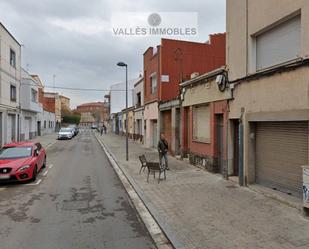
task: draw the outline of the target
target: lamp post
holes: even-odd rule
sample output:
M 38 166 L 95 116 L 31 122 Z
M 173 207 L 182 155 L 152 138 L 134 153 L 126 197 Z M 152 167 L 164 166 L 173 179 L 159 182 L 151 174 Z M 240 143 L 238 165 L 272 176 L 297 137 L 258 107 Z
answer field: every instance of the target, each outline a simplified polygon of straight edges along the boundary
M 122 62 L 118 62 L 116 66 L 125 67 L 126 71 L 126 110 L 128 107 L 128 65 L 126 63 Z M 128 111 L 126 117 L 126 123 L 125 121 L 126 127 L 126 161 L 130 160 L 129 159 L 128 154 Z

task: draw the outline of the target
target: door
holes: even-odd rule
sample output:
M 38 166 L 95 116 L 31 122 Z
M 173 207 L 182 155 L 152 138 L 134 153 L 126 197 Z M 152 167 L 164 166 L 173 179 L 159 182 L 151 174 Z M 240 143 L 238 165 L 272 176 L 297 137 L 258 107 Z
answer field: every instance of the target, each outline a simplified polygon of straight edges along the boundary
M 157 120 L 152 120 L 152 125 L 153 135 L 152 133 L 153 139 L 153 147 L 156 148 L 157 148 L 158 139 L 157 138 L 157 133 L 158 135 L 157 130 Z
M 223 114 L 217 114 L 216 116 L 215 114 L 216 126 L 216 150 L 217 166 L 217 170 L 221 173 L 223 173 L 223 151 Z
M 15 130 L 16 125 L 15 120 L 15 115 L 9 114 L 7 118 L 7 143 L 9 143 L 13 141 L 15 141 L 15 134 L 16 128 Z
M 256 127 L 256 183 L 296 196 L 301 197 L 302 191 L 302 172 L 301 165 L 308 165 L 308 122 L 257 122 Z
M 234 176 L 238 176 L 239 174 L 239 120 L 233 120 L 233 171 L 232 175 Z
M 37 132 L 38 136 L 41 136 L 41 121 L 37 121 Z
M 29 140 L 30 138 L 30 122 L 29 118 L 25 118 L 24 121 L 24 136 L 25 140 Z
M 180 144 L 180 126 L 181 120 L 180 115 L 181 117 L 180 112 L 180 108 L 176 108 L 176 119 L 175 136 L 175 154 L 179 154 L 180 152 L 181 145 Z

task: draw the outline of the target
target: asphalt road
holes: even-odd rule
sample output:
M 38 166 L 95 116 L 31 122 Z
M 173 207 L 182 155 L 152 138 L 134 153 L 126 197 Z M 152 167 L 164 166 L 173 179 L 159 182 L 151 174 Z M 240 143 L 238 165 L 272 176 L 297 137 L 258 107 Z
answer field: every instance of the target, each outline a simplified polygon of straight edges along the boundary
M 156 248 L 145 227 L 132 205 L 120 181 L 107 160 L 101 148 L 91 132 L 87 131 L 81 133 L 71 141 L 59 141 L 49 148 L 47 153 L 48 167 L 38 176 L 38 180 L 34 183 L 28 184 L 20 184 L 0 185 L 0 249 L 6 249 L 80 249 L 99 249 L 103 248 L 124 249 L 139 249 Z

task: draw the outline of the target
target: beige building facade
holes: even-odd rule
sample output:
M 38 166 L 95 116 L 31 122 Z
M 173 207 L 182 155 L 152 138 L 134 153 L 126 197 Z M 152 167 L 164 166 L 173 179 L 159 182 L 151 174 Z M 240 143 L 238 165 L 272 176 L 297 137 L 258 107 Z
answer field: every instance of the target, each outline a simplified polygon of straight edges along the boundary
M 309 1 L 301 0 L 282 0 L 279 5 L 277 0 L 262 0 L 258 1 L 248 0 L 227 0 L 227 64 L 230 86 L 232 90 L 232 99 L 229 103 L 228 162 L 229 174 L 232 175 L 235 170 L 239 170 L 240 184 L 259 184 L 298 197 L 302 196 L 302 165 L 308 165 L 308 131 L 309 109 L 309 66 Z

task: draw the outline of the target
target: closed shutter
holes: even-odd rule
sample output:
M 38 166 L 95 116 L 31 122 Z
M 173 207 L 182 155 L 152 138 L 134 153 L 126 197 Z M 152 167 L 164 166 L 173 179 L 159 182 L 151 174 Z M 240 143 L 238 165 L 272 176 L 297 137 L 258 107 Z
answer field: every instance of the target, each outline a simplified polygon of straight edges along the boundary
M 258 70 L 294 59 L 300 56 L 301 24 L 301 18 L 302 17 L 298 16 L 277 26 L 272 29 L 261 34 L 256 37 L 256 69 Z
M 256 124 L 256 182 L 265 186 L 300 197 L 302 192 L 302 172 L 301 165 L 308 165 L 308 122 L 261 122 Z
M 204 142 L 210 142 L 210 106 L 208 105 L 201 105 L 199 106 L 195 106 L 193 109 L 193 139 L 197 141 Z

